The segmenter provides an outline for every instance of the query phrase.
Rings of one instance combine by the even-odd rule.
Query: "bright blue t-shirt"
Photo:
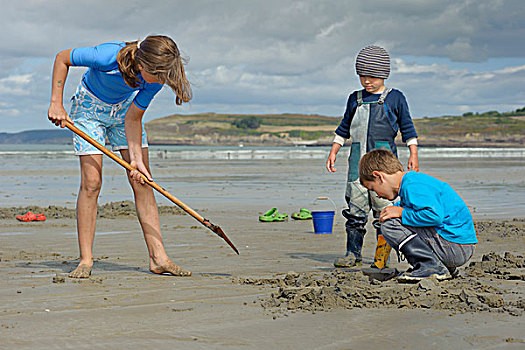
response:
[[[127,85],[118,68],[117,58],[118,52],[127,44],[118,41],[104,43],[93,47],[88,47],[76,48],[71,51],[70,59],[73,66],[84,66],[89,68],[82,77],[82,84],[93,94],[98,98],[106,103],[113,104],[121,102],[127,99],[136,91],[138,92],[133,101],[137,107],[143,110],[147,109],[151,101],[158,91],[160,91],[163,85],[155,83],[151,84],[145,82],[141,75],[138,76],[140,82],[138,88],[133,88]]]
[[[404,208],[402,212],[402,224],[417,227],[434,227],[440,236],[450,242],[461,244],[473,244],[478,243],[471,213],[466,204],[456,191],[447,183],[424,173],[410,171],[404,174],[400,186],[399,193],[400,201],[394,205]]]

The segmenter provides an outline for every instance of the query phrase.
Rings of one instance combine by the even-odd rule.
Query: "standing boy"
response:
[[[385,239],[392,247],[403,254],[412,268],[398,277],[399,281],[410,282],[433,276],[439,279],[449,278],[456,273],[456,268],[466,263],[473,254],[477,239],[472,216],[466,204],[450,185],[429,175],[412,171],[404,172],[401,164],[392,152],[379,148],[370,152],[363,156],[359,165],[359,175],[361,183],[369,190],[374,191],[380,197],[391,201],[400,196],[400,201],[383,209],[380,215],[381,229]]]
[[[335,132],[336,135],[326,165],[329,172],[335,172],[336,155],[347,139],[352,139],[350,155],[348,159],[348,174],[345,198],[349,208],[342,211],[342,215],[347,219],[346,223],[347,243],[345,256],[334,261],[335,267],[350,267],[362,264],[362,248],[368,215],[371,209],[375,218],[374,223],[376,230],[378,241],[373,267],[384,268],[391,249],[384,241],[380,231],[377,219],[382,209],[391,203],[386,200],[381,199],[361,185],[358,178],[358,163],[360,158],[369,151],[378,148],[387,148],[397,155],[397,149],[394,141],[399,130],[410,151],[408,169],[418,171],[419,167],[417,153],[417,134],[413,124],[405,97],[399,90],[385,87],[384,80],[388,78],[390,71],[390,58],[386,50],[377,46],[368,46],[360,51],[356,60],[356,70],[364,90],[355,91],[349,96],[345,113],[340,124]]]

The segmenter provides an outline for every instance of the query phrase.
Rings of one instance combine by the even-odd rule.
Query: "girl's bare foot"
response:
[[[79,264],[76,269],[73,270],[69,275],[70,278],[88,278],[91,274],[92,267],[88,265],[83,264]]]
[[[152,273],[159,274],[170,274],[174,276],[178,276],[182,277],[191,276],[191,271],[186,270],[182,268],[178,265],[170,261],[168,261],[168,262],[162,265],[158,265],[154,266],[150,265],[150,270]]]

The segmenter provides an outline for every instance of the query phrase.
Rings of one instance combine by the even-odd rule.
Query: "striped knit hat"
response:
[[[372,77],[377,78],[387,79],[389,75],[390,71],[390,58],[388,52],[384,48],[377,46],[367,46],[360,51],[356,59],[356,71],[359,76],[368,76]]]

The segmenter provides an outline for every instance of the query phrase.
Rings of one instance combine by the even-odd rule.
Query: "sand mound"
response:
[[[431,278],[415,284],[401,284],[393,279],[382,282],[359,271],[336,270],[329,272],[296,273],[291,271],[281,278],[256,279],[250,278],[237,280],[238,283],[253,285],[266,285],[279,288],[268,298],[260,300],[261,306],[277,316],[296,310],[316,312],[340,308],[350,309],[355,308],[394,308],[446,310],[452,313],[461,312],[497,312],[520,316],[525,308],[525,280],[524,261],[522,256],[516,256],[508,252],[502,257],[494,253],[484,255],[481,262],[473,262],[465,270],[464,276],[441,282]]]
[[[29,211],[36,213],[44,213],[48,219],[76,218],[76,213],[75,209],[51,205],[46,208],[37,206],[18,207],[0,208],[0,219],[15,219],[16,215],[21,215],[26,213]],[[112,202],[99,206],[98,207],[98,217],[111,219],[116,218],[130,216],[136,217],[135,204],[131,201],[121,201],[119,202]],[[159,211],[160,215],[184,215],[183,211],[174,205],[172,206],[160,206]]]
[[[511,222],[507,221],[495,220],[484,220],[476,222],[476,229],[478,237],[479,238],[487,240],[491,240],[494,236],[502,238],[515,237],[522,237],[525,231],[525,219],[521,218],[514,218]]]

